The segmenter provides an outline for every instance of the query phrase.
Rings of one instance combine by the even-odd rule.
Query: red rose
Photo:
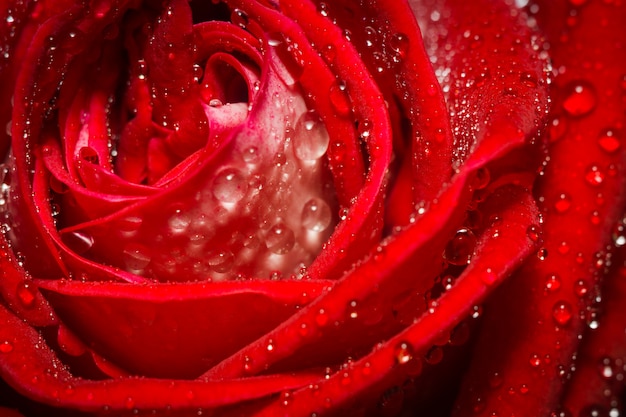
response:
[[[314,2],[241,0],[97,1],[42,0],[1,5],[0,116],[8,131],[2,137],[0,327],[0,411],[8,415],[316,416],[345,414],[359,416],[434,415],[614,416],[620,414],[626,356],[626,320],[619,307],[626,296],[624,189],[626,148],[621,144],[626,113],[626,6],[620,1],[516,1]]]

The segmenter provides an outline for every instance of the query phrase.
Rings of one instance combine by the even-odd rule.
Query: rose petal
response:
[[[546,29],[555,66],[564,70],[558,74],[553,84],[552,94],[555,100],[552,116],[566,125],[566,133],[562,136],[551,132],[550,161],[537,187],[537,194],[544,203],[544,246],[548,253],[532,260],[485,306],[485,321],[474,359],[458,404],[460,415],[473,415],[479,397],[479,415],[531,412],[535,415],[548,415],[558,407],[573,357],[579,346],[579,336],[588,323],[594,321],[595,288],[603,274],[606,250],[612,228],[624,209],[624,148],[608,153],[598,141],[603,129],[624,123],[624,102],[619,95],[624,66],[623,53],[617,53],[615,47],[624,48],[623,31],[616,30],[624,19],[626,8],[592,2],[577,10],[578,23],[568,28],[568,10],[572,10],[568,2],[539,2],[538,20]],[[569,114],[564,106],[568,99],[585,103],[585,96],[570,96],[569,82],[582,83],[597,94],[588,114]],[[488,381],[495,372],[501,376],[502,384],[492,388]],[[597,72],[592,75],[586,67],[591,62],[598,66]],[[587,175],[593,166],[599,166],[599,171]]]

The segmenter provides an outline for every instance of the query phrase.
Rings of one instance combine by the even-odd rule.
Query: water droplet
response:
[[[316,198],[312,198],[303,206],[301,217],[302,226],[310,231],[321,232],[325,230],[330,226],[332,219],[332,213],[328,204],[323,200]]]
[[[476,242],[476,238],[472,231],[465,228],[463,228],[458,230],[456,234],[448,244],[444,252],[444,257],[450,264],[457,265],[466,265],[470,263]]]
[[[526,86],[530,88],[535,88],[537,85],[537,78],[532,74],[528,72],[522,72],[520,76],[520,81]]]
[[[562,105],[566,113],[573,117],[579,117],[587,115],[595,108],[597,101],[595,90],[591,85],[585,82],[574,82],[573,84],[566,88],[566,95]]]
[[[589,0],[568,0],[568,1],[572,6],[576,7],[584,5]]]
[[[564,136],[567,131],[568,127],[567,120],[563,117],[557,117],[553,119],[550,124],[548,128],[549,138],[550,142],[554,142],[560,139]]]
[[[79,155],[80,159],[86,161],[95,165],[99,164],[99,156],[96,150],[90,147],[82,147],[79,151]]]
[[[123,235],[127,236],[131,236],[137,232],[140,228],[143,222],[142,218],[135,216],[129,216],[119,221],[118,225],[118,229]]]
[[[551,274],[549,275],[548,275],[546,280],[545,287],[548,292],[554,292],[560,289],[561,285],[561,280],[559,276],[555,274]]]
[[[265,237],[265,242],[268,249],[272,252],[278,254],[286,254],[294,247],[295,241],[295,237],[294,233],[287,225],[282,222],[278,222],[268,231]]]
[[[406,342],[399,343],[394,352],[396,361],[397,363],[402,365],[406,364],[413,359],[413,355],[414,355],[412,346]]]
[[[329,99],[332,106],[338,115],[343,116],[348,116],[351,111],[351,105],[350,98],[347,92],[346,85],[344,82],[337,81],[331,85],[329,93]]]
[[[349,318],[354,319],[358,318],[358,312],[357,308],[358,306],[358,302],[355,300],[353,300],[348,303]]]
[[[397,58],[401,60],[405,58],[405,57],[408,52],[410,44],[407,35],[400,33],[396,33],[390,37],[389,41],[389,45],[391,49],[396,55]]]
[[[301,116],[296,124],[293,138],[295,154],[298,159],[307,161],[316,160],[323,156],[327,151],[330,139],[328,133],[324,124],[315,111],[310,111],[305,113]]]
[[[589,288],[587,284],[584,280],[580,279],[575,282],[574,287],[574,293],[579,297],[583,297],[588,293],[589,289]]]
[[[328,314],[326,313],[324,309],[320,309],[318,313],[315,318],[316,323],[319,327],[323,327],[327,325],[329,320]]]
[[[437,346],[432,346],[428,351],[425,356],[425,358],[426,362],[432,365],[438,364],[442,361],[444,354],[443,350],[441,347]]]
[[[125,246],[123,252],[123,256],[124,262],[127,268],[132,271],[137,271],[142,270],[148,266],[151,260],[151,256],[150,249],[142,244],[134,243],[130,243]]]
[[[64,233],[61,236],[64,243],[68,246],[70,250],[74,251],[76,254],[81,255],[85,253],[94,246],[94,240],[92,236],[88,233],[83,231],[72,231],[74,232]]]
[[[231,22],[235,25],[245,28],[249,23],[249,19],[247,13],[242,10],[236,8],[232,11],[231,16]]]
[[[558,197],[554,205],[555,210],[559,213],[564,213],[569,210],[569,209],[571,205],[571,199],[568,194],[563,193],[558,196]]]
[[[207,263],[211,269],[218,273],[223,273],[227,272],[233,268],[234,262],[234,255],[229,251],[211,251],[207,256]]]
[[[259,160],[259,153],[258,148],[254,146],[250,146],[243,151],[242,156],[243,160],[248,164],[256,164]]]
[[[366,119],[364,120],[363,120],[358,123],[357,132],[362,139],[367,140],[371,134],[372,124],[371,120]]]
[[[13,344],[9,341],[5,341],[1,343],[0,344],[0,353],[5,354],[12,352],[14,348]]]
[[[503,376],[498,372],[494,372],[489,378],[488,380],[489,386],[493,389],[499,388],[503,384],[504,380]]]
[[[248,184],[246,178],[238,169],[229,168],[220,172],[214,180],[213,185],[213,195],[220,201],[226,203],[236,203],[244,197],[248,188]]]
[[[552,316],[556,324],[560,326],[564,326],[568,324],[572,317],[572,308],[570,304],[566,301],[558,301],[553,307]]]
[[[603,130],[600,134],[598,139],[598,143],[601,149],[608,153],[613,153],[617,151],[621,146],[620,139],[614,129],[609,128]]]
[[[548,252],[546,248],[542,248],[538,250],[536,254],[538,259],[541,261],[543,261],[547,258],[548,254]]]
[[[186,212],[179,209],[176,209],[173,214],[168,220],[168,224],[170,228],[171,232],[177,234],[184,233],[192,222],[191,216]]]
[[[587,183],[593,186],[598,186],[602,184],[604,180],[605,176],[604,174],[597,165],[593,165],[589,167],[585,175],[585,179]]]
[[[539,355],[535,353],[534,353],[530,355],[529,363],[531,367],[535,368],[539,367],[542,363],[542,361]]]
[[[527,235],[529,239],[533,242],[537,242],[540,241],[541,237],[541,229],[539,226],[535,225],[529,225],[527,229]]]
[[[30,284],[26,282],[20,282],[17,287],[17,297],[22,306],[26,308],[31,308],[35,305],[36,297],[36,292],[34,288],[32,288]]]
[[[618,247],[623,247],[626,243],[626,224],[625,226],[622,220],[621,222],[616,225],[613,229],[612,234],[613,241],[615,246]]]
[[[616,372],[614,368],[613,367],[613,360],[609,357],[604,356],[606,357],[601,358],[599,366],[600,375],[603,379],[607,380],[611,380],[615,376]]]

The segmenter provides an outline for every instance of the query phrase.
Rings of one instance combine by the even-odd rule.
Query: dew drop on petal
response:
[[[129,270],[141,270],[148,266],[151,261],[151,254],[149,248],[144,245],[136,243],[128,243],[124,248],[123,252],[123,256],[124,262],[126,266]]]
[[[25,282],[20,282],[17,287],[17,298],[22,306],[26,308],[30,308],[34,306],[36,299],[36,294],[35,290],[31,286],[31,285]]]
[[[555,274],[551,274],[546,277],[545,287],[546,291],[553,292],[554,292],[560,289],[561,285],[561,280],[559,276]]]
[[[211,251],[207,256],[207,263],[212,270],[218,273],[223,273],[227,272],[231,270],[234,264],[234,255],[229,251]]]
[[[251,146],[250,146],[243,151],[242,156],[243,160],[248,164],[254,164],[258,162],[259,160],[259,151],[257,147]]]
[[[600,169],[597,165],[593,165],[589,167],[585,175],[585,179],[587,183],[593,186],[598,186],[602,184],[604,180],[605,175]]]
[[[0,344],[0,353],[5,354],[12,352],[14,349],[14,348],[13,344],[9,341],[5,341],[1,343]]]
[[[122,236],[127,237],[131,237],[137,234],[143,222],[142,218],[135,216],[129,216],[120,220],[117,224],[117,229]]]
[[[520,76],[520,81],[526,86],[530,88],[535,88],[537,85],[537,79],[534,75],[529,72],[522,72]]]
[[[268,231],[265,237],[265,242],[268,249],[272,252],[278,254],[286,254],[293,249],[295,242],[295,233],[287,225],[282,222],[278,222]]]
[[[297,122],[295,127],[293,140],[296,157],[301,160],[308,161],[316,160],[323,156],[327,151],[330,139],[329,135],[324,124],[315,111],[310,111],[301,115]]]
[[[532,354],[531,355],[529,361],[530,366],[534,368],[536,368],[540,366],[542,362],[542,361],[538,354],[534,353]]]
[[[331,85],[329,93],[329,99],[332,106],[336,113],[342,116],[348,116],[351,111],[351,104],[350,99],[348,95],[345,83],[337,81]]]
[[[568,87],[565,98],[562,105],[567,114],[573,117],[580,117],[589,114],[596,107],[597,101],[595,90],[591,85],[585,82],[576,82]]]
[[[93,237],[88,233],[80,231],[72,231],[74,232],[64,233],[61,236],[64,243],[74,252],[79,255],[83,254],[93,247],[94,243]]]
[[[176,233],[184,233],[192,222],[192,219],[188,213],[177,208],[168,220],[168,224],[171,232]]]
[[[237,25],[243,28],[244,28],[248,25],[249,21],[248,15],[242,10],[238,9],[234,9],[231,14],[231,22],[235,25]]]
[[[572,308],[570,304],[566,301],[558,301],[553,307],[552,316],[556,324],[560,326],[564,326],[568,324],[572,317]]]
[[[397,345],[394,352],[396,362],[402,365],[407,363],[412,360],[414,355],[412,346],[406,342],[402,342]]]
[[[399,59],[403,59],[407,55],[409,48],[410,44],[407,35],[400,33],[394,33],[389,39],[389,45],[391,49],[396,55]]]
[[[444,352],[442,348],[438,346],[433,346],[433,347],[429,349],[425,356],[425,359],[428,364],[433,365],[437,364],[441,362],[444,356]]]
[[[529,225],[527,229],[527,235],[529,239],[533,242],[538,242],[541,238],[541,230],[539,226],[535,225]]]
[[[302,226],[307,229],[316,232],[321,232],[327,229],[330,225],[332,221],[332,213],[328,204],[323,200],[316,198],[311,198],[303,207],[301,217]]]
[[[548,127],[549,138],[550,142],[554,142],[562,138],[566,133],[568,128],[567,121],[565,117],[555,117],[551,122]]]
[[[554,205],[555,210],[559,213],[564,213],[569,210],[569,209],[571,205],[571,199],[568,194],[563,193],[558,196],[558,197]]]
[[[615,130],[610,128],[608,129],[604,129],[600,134],[598,140],[598,144],[602,150],[608,153],[613,153],[617,151],[621,146],[620,139]]]
[[[456,234],[448,244],[444,252],[444,257],[450,264],[457,265],[465,265],[469,264],[473,253],[476,242],[476,238],[472,231],[465,228],[463,228],[458,230]]]
[[[216,199],[225,203],[236,203],[244,197],[248,188],[248,183],[244,175],[239,170],[230,168],[220,172],[214,180],[213,185],[213,193]]]

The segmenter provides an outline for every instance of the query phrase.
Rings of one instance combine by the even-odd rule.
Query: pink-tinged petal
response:
[[[537,246],[528,235],[528,228],[538,222],[538,211],[528,191],[509,186],[498,190],[485,204],[483,211],[487,216],[498,216],[507,227],[502,227],[499,221],[486,226],[476,246],[473,261],[461,275],[452,290],[441,296],[430,310],[417,317],[413,324],[377,346],[367,355],[312,387],[304,388],[291,394],[287,409],[290,416],[302,416],[324,412],[326,398],[330,398],[334,410],[349,409],[359,394],[389,379],[393,375],[401,375],[409,371],[410,365],[421,358],[443,333],[450,330],[470,313],[473,307],[480,302],[499,284],[517,268]],[[283,404],[274,403],[256,415],[274,415]]]
[[[603,277],[611,242],[611,232],[623,209],[625,194],[624,172],[626,152],[623,146],[607,146],[606,129],[615,129],[616,135],[624,124],[625,104],[622,93],[626,37],[620,28],[626,16],[626,6],[591,1],[578,8],[565,1],[538,2],[537,22],[546,31],[554,66],[558,71],[551,90],[554,101],[551,117],[555,118],[549,133],[550,160],[537,185],[536,194],[543,203],[544,221],[544,248],[522,268],[485,307],[485,321],[466,383],[458,404],[458,415],[527,414],[546,416],[558,409],[561,397],[574,363],[573,358],[588,326],[595,326],[598,305],[597,292]],[[489,382],[493,375],[499,375],[496,387]]]
[[[349,136],[339,136],[333,139],[341,141],[329,144],[329,162],[335,178],[335,185],[338,190],[340,204],[346,204],[346,197],[350,197],[350,206],[344,207],[346,220],[340,223],[326,244],[326,249],[320,253],[308,270],[311,277],[337,278],[366,253],[380,236],[382,230],[383,196],[386,184],[386,174],[390,159],[391,143],[388,117],[382,95],[364,66],[352,44],[345,39],[341,30],[329,19],[317,13],[315,6],[308,1],[298,2],[287,2],[281,6],[284,13],[299,23],[301,27],[286,31],[269,11],[254,6],[254,12],[258,14],[258,19],[271,26],[269,30],[282,31],[288,36],[303,42],[307,39],[315,44],[326,45],[333,50],[325,54],[330,67],[344,84],[359,128],[357,128],[367,147],[369,167],[363,186],[355,196],[343,195],[342,190],[350,191],[356,185],[342,185],[337,183],[354,181],[354,174],[346,169],[360,169],[359,164],[349,152],[339,157],[339,153],[345,152],[352,137],[350,130],[345,133]],[[316,100],[317,109],[328,125],[346,130],[342,125],[346,123],[345,115],[338,111],[332,93],[337,87],[336,80],[327,76],[320,80],[322,74],[311,71],[305,66],[299,80],[306,91],[324,91]],[[320,57],[310,56],[307,50],[307,58],[316,62]]]

